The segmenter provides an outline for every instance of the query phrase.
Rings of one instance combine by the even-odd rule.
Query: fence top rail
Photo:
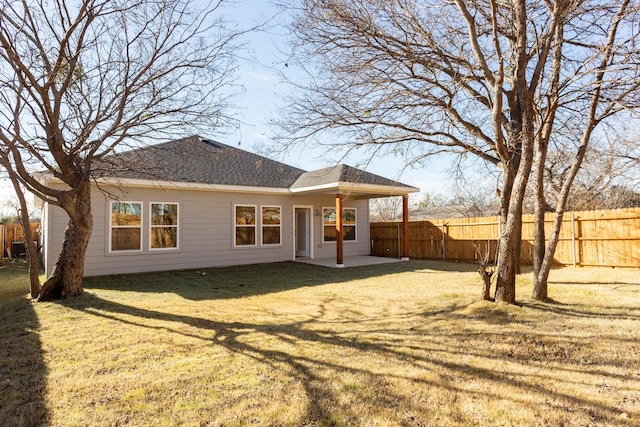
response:
[[[627,208],[608,210],[582,211],[568,211],[563,214],[565,222],[572,219],[582,221],[601,221],[624,220],[635,220],[640,219],[640,207],[636,208]],[[494,225],[500,222],[500,216],[491,216],[487,217],[471,217],[410,220],[409,224],[427,223],[440,228],[442,225],[455,226]],[[402,221],[382,221],[380,222],[370,222],[374,226],[394,226]],[[532,223],[534,219],[532,214],[527,214],[522,217],[523,223]],[[545,222],[554,220],[555,212],[545,213]]]

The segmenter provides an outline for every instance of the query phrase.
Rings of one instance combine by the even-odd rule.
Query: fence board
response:
[[[614,267],[640,267],[640,208],[627,209],[569,212],[564,215],[554,260],[555,264],[566,265]],[[427,221],[409,221],[409,257],[416,259],[434,259],[456,261],[477,262],[478,256],[473,244],[478,246],[483,253],[490,247],[490,259],[495,259],[500,228],[499,217],[480,217],[476,218],[456,218]],[[402,237],[400,222],[371,223],[371,254],[376,256],[399,257],[399,243]],[[533,240],[534,230],[533,215],[524,215],[523,220],[521,258],[523,264],[533,264]],[[554,217],[552,213],[545,216],[545,232],[549,235]]]
[[[24,242],[24,234],[22,224],[7,224],[5,225],[0,225],[0,248],[3,250],[0,254],[0,258],[5,258],[13,256],[13,249],[14,243]],[[40,222],[30,224],[31,229],[35,239],[38,241],[38,233]]]

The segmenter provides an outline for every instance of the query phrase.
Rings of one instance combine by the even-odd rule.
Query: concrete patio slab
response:
[[[392,258],[369,256],[363,255],[365,256],[354,256],[344,257],[344,266],[337,266],[335,257],[331,258],[310,259],[308,258],[297,258],[295,262],[299,262],[333,268],[343,268],[383,264],[401,262],[403,261],[399,258]]]

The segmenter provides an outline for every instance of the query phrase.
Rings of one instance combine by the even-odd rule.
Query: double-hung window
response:
[[[323,241],[328,242],[337,241],[337,217],[335,208],[323,208]],[[356,241],[356,219],[357,217],[355,208],[343,208],[342,223],[343,241]]]
[[[178,203],[151,203],[150,241],[150,247],[152,250],[157,249],[178,249],[178,230],[179,226],[178,219]]]
[[[343,208],[343,219],[342,223],[343,229],[343,241],[356,241],[356,209],[352,208]]]
[[[142,203],[138,202],[130,202],[112,201],[110,212],[110,251],[114,252],[119,251],[141,251],[142,229]]]
[[[261,206],[261,210],[262,214],[261,218],[262,236],[262,245],[279,245],[281,242],[281,208],[278,206]]]
[[[234,224],[235,234],[235,246],[256,246],[256,206],[248,205],[236,205],[234,208],[234,213],[235,219]]]

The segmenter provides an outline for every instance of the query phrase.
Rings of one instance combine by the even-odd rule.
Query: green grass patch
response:
[[[318,426],[389,425],[640,425],[640,278],[637,270],[556,269],[551,273],[550,304],[530,300],[531,280],[528,274],[518,279],[518,305],[508,306],[478,301],[480,279],[472,265],[414,261],[357,268],[335,269],[292,263],[91,278],[85,280],[86,295],[56,303],[31,304],[24,298],[8,297],[0,306],[0,426],[53,425],[76,426],[132,425],[221,426],[249,425]],[[28,293],[25,269],[22,286],[17,296]]]
[[[0,259],[0,304],[6,301],[25,295],[29,293],[28,266],[24,259]]]

